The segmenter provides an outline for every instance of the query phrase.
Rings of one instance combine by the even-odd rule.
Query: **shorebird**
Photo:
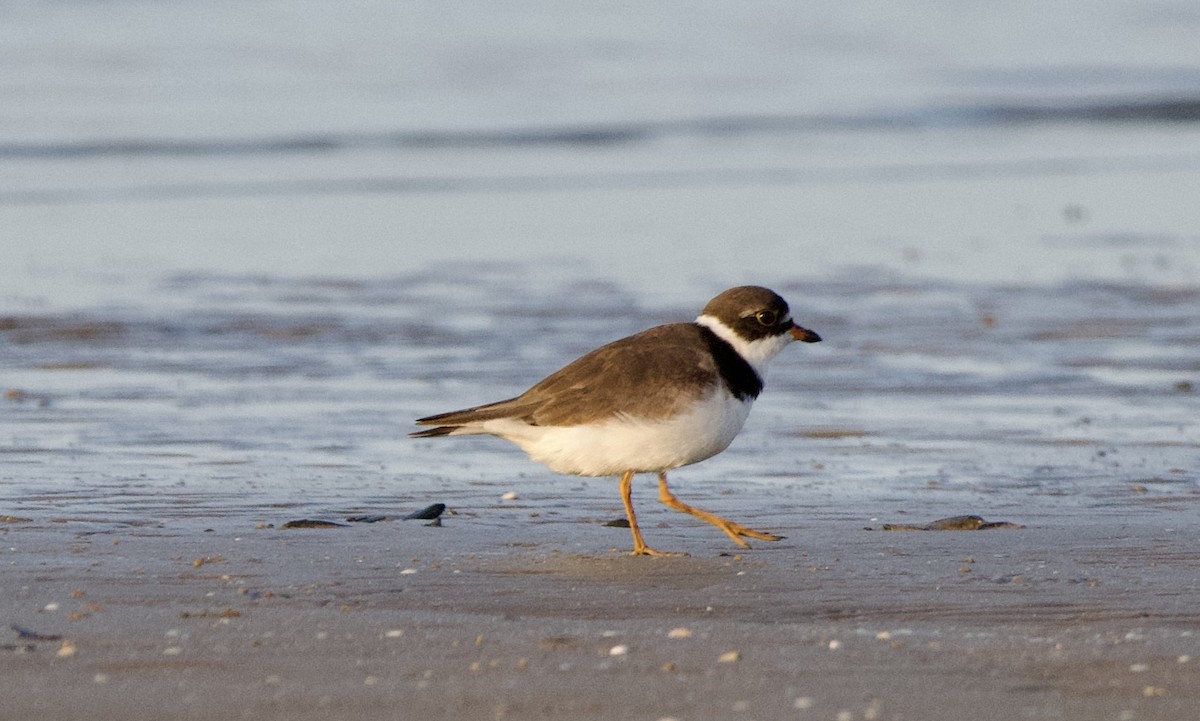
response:
[[[667,471],[707,459],[724,450],[739,432],[763,386],[764,371],[769,361],[793,341],[820,342],[819,334],[795,324],[784,299],[767,288],[744,285],[724,291],[709,302],[694,322],[661,325],[600,347],[555,372],[515,398],[422,418],[415,423],[432,428],[410,434],[419,438],[462,435],[493,435],[514,443],[536,461],[559,473],[582,476],[619,476],[621,496],[633,538],[633,555],[673,555],[648,548],[638,526],[631,498],[631,483],[636,473],[657,473],[660,501],[668,507],[695,516],[719,528],[739,546],[748,547],[743,537],[776,542],[784,537],[752,529],[683,503],[673,495],[667,484]]]

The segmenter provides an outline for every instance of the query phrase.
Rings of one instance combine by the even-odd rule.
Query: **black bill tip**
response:
[[[795,340],[808,343],[820,342],[822,339],[816,332],[796,325],[790,329],[791,334]]]

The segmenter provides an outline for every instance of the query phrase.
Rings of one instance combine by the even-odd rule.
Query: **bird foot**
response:
[[[719,519],[722,523],[713,523],[729,536],[735,543],[744,548],[750,547],[741,537],[754,538],[752,539],[767,541],[777,541],[782,540],[786,537],[770,533],[753,530],[739,524],[723,519]]]
[[[630,555],[637,556],[642,555],[656,557],[681,557],[689,555],[684,552],[663,552],[655,550],[643,545],[643,546],[634,548],[630,553]]]

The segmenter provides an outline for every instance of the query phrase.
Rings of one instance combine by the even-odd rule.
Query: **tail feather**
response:
[[[433,415],[416,420],[417,425],[437,427],[411,433],[410,437],[418,438],[435,437],[449,435],[460,429],[489,420],[519,416],[526,409],[525,404],[515,403],[520,398],[514,398],[470,408]]]
[[[410,433],[409,436],[413,438],[422,438],[435,437],[449,435],[459,426],[440,426],[434,428]]]

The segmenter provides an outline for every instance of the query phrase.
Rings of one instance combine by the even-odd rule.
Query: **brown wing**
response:
[[[609,344],[587,354],[542,381],[513,402],[531,402],[533,410],[523,417],[536,425],[569,426],[620,414],[649,419],[667,417],[702,394],[706,388],[717,381],[717,368],[701,339],[699,327],[692,324],[672,324],[653,328]]]
[[[567,365],[515,398],[491,404],[420,419],[418,424],[452,426],[504,417],[518,418],[534,425],[569,426],[622,414],[649,419],[666,417],[703,393],[705,389],[718,381],[718,370],[703,338],[701,328],[693,324],[680,323],[656,327],[598,348]],[[439,435],[436,428],[422,434]]]

